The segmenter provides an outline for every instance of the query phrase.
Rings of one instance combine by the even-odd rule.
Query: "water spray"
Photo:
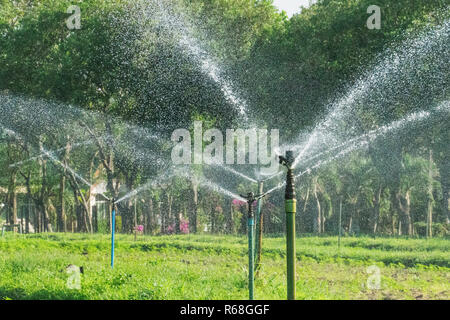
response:
[[[279,156],[280,161],[279,162],[287,168],[287,173],[285,195],[286,225],[286,240],[287,262],[287,300],[295,300],[295,259],[296,261],[295,252],[295,221],[296,207],[295,190],[293,170],[294,157],[292,151],[286,151],[286,157]]]
[[[243,198],[247,200],[248,206],[248,231],[249,265],[249,285],[248,283],[249,291],[249,300],[254,300],[254,256],[255,258],[254,251],[255,248],[254,243],[254,220],[253,203],[258,200],[265,196],[267,194],[256,195],[252,192],[250,192],[246,195],[239,195]]]

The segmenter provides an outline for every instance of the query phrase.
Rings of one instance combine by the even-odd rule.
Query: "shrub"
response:
[[[444,225],[440,223],[432,223],[432,230],[433,236],[444,236],[448,235],[448,231],[445,225]],[[417,222],[413,224],[417,232],[420,236],[426,236],[426,232],[427,224],[424,222]]]

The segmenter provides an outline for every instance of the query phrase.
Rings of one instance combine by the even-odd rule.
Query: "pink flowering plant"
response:
[[[189,232],[189,221],[187,220],[181,219],[180,224],[180,232],[183,234],[188,234]]]
[[[238,199],[233,199],[232,201],[232,205],[238,208],[242,206],[246,205],[246,202]]]
[[[144,226],[142,225],[139,225],[135,226],[135,231],[138,233],[142,234],[144,230]]]
[[[180,227],[179,229],[181,234],[188,234],[189,232],[189,223],[187,220],[181,219],[180,222]],[[167,233],[170,234],[174,234],[176,231],[176,224],[174,223],[167,226]]]
[[[169,225],[167,227],[167,234],[173,234],[175,229],[175,225],[173,224]]]
[[[134,238],[135,242],[137,240],[137,236],[138,234],[142,235],[143,234],[144,226],[142,225],[136,225],[134,228]]]

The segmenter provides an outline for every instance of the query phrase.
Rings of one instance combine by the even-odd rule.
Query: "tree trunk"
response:
[[[48,200],[49,195],[48,194],[49,190],[47,172],[47,160],[43,157],[40,161],[40,172],[42,181],[40,193],[38,201],[43,220],[43,231],[47,232],[52,231],[51,222],[49,221],[48,208]],[[39,144],[41,152],[44,150],[43,145],[41,140]]]
[[[396,234],[395,221],[395,216],[393,215],[391,215],[391,221],[392,235],[395,235]]]
[[[85,220],[87,232],[92,233],[93,233],[93,230],[92,217],[90,213],[88,202],[86,202],[83,206],[85,213]]]
[[[322,229],[321,224],[322,220],[321,215],[321,206],[319,198],[317,192],[317,188],[318,184],[317,182],[317,178],[314,178],[313,181],[313,191],[314,197],[316,201],[316,215],[314,219],[314,224],[313,229],[315,233],[319,233],[320,234]]]
[[[429,238],[433,237],[432,236],[432,223],[433,207],[434,203],[433,190],[433,153],[431,148],[429,151],[429,164],[428,179],[427,210],[427,221],[426,236]]]
[[[66,179],[67,171],[64,167],[60,178],[59,202],[59,206],[57,212],[57,223],[58,231],[61,232],[66,232],[66,222],[64,193],[65,191]],[[64,155],[62,161],[63,165],[67,165],[69,155],[71,147],[71,145],[69,141],[69,138],[67,138],[66,149],[65,147]]]
[[[323,206],[322,205],[321,216],[321,233],[325,233],[325,225],[326,219],[325,212],[326,208]]]
[[[96,206],[92,207],[92,228],[94,233],[97,233],[98,231],[98,216],[99,212],[97,204]]]
[[[66,232],[65,219],[65,207],[64,209],[65,203],[64,199],[65,185],[65,180],[66,178],[65,173],[64,171],[60,178],[59,202],[59,207],[57,211],[57,219],[58,231],[61,232]]]
[[[172,207],[173,198],[171,194],[169,193],[167,193],[167,203],[168,207],[167,214],[167,226],[173,224]],[[175,231],[174,229],[173,231]]]
[[[212,201],[211,201],[209,209],[209,213],[210,219],[211,231],[210,229],[211,234],[215,234],[215,210],[214,210]]]
[[[228,234],[232,234],[233,232],[233,213],[232,204],[230,201],[226,201],[224,207],[224,213],[226,221],[226,233]]]
[[[27,234],[30,233],[29,224],[30,226],[30,217],[31,203],[30,194],[29,196],[27,192],[27,208],[25,216],[25,231]]]
[[[450,184],[446,184],[448,185],[443,186],[443,195],[442,204],[444,215],[446,222],[446,224],[450,224]]]
[[[134,200],[129,198],[126,202],[125,207],[121,212],[122,222],[122,232],[127,233],[128,233],[132,232],[132,226],[134,222],[133,206]],[[130,188],[128,188],[128,190],[133,190]]]
[[[145,230],[146,234],[149,234],[152,229],[154,221],[153,223],[153,219],[154,216],[153,211],[153,200],[151,196],[148,202],[148,211],[146,217]]]
[[[115,169],[113,145],[113,132],[112,128],[111,119],[107,118],[105,122],[105,139],[100,138],[91,130],[90,126],[81,122],[83,126],[91,136],[97,145],[99,157],[103,166],[106,171],[107,185],[106,187],[112,198],[117,199],[118,193],[120,186],[119,180],[114,181],[116,176]],[[112,205],[110,204],[110,208],[109,212],[110,218],[109,227],[111,232],[112,215]],[[118,208],[116,205],[116,215],[118,215]]]
[[[81,225],[82,225],[81,221],[82,221],[81,215],[79,201],[78,203],[76,191],[74,191],[75,199],[74,205],[74,209],[76,220],[76,232],[81,232],[82,230]]]
[[[247,233],[248,217],[248,209],[247,205],[243,205],[245,206],[241,206],[239,210],[242,213],[241,218],[239,232],[241,234],[245,234]]]
[[[182,218],[185,222],[185,220],[187,216],[187,207],[186,203],[183,203],[183,211]],[[186,232],[185,228],[183,232],[186,233]],[[180,231],[181,233],[181,228]],[[181,221],[180,222],[181,224]]]
[[[381,202],[382,186],[379,186],[374,195],[373,202],[374,203],[373,210],[372,233],[375,235],[377,232],[378,225],[379,221],[380,213]]]
[[[7,201],[8,210],[7,211],[7,222],[10,224],[15,224],[17,219],[17,203],[16,182],[17,178],[16,175],[16,171],[14,170],[10,172],[10,177],[8,186]]]
[[[397,233],[396,224],[396,217],[397,219],[399,215],[398,212],[398,205],[397,194],[395,190],[396,187],[395,186],[391,186],[390,189],[390,211],[392,226],[392,235],[394,235]]]
[[[303,214],[300,218],[304,217],[302,218],[304,219],[297,219],[301,221],[299,221],[298,230],[301,232],[306,232],[306,226],[307,224],[305,218],[306,218],[307,208],[308,203],[310,195],[310,189],[308,186],[303,207]]]
[[[181,233],[180,226],[180,221],[181,209],[177,207],[175,211],[175,230],[176,234],[180,234]]]
[[[168,191],[165,191],[161,196],[162,201],[163,204],[165,199],[167,202],[167,208],[164,208],[164,209],[160,207],[161,227],[161,232],[162,234],[166,234],[168,230],[167,231],[169,221],[168,220],[168,211],[169,201],[170,195],[165,193]]]
[[[402,217],[400,221],[401,221],[401,234],[413,235],[412,234],[412,222],[410,210],[410,190],[408,190],[404,196],[399,192],[397,195],[399,209],[400,209]]]
[[[447,224],[450,224],[450,162],[448,153],[449,152],[447,147],[446,154],[443,161],[440,161],[439,171],[440,179],[442,190],[443,195],[441,204],[443,212],[443,216]]]
[[[8,183],[8,187],[6,199],[7,210],[6,213],[6,220],[8,224],[16,224],[17,218],[17,195],[16,191],[17,173],[17,168],[14,166],[8,166],[9,179]],[[7,163],[10,165],[14,163],[17,159],[17,149],[11,141],[8,141],[7,146]],[[13,228],[14,233],[16,228]]]
[[[164,230],[165,224],[164,217],[163,215],[161,206],[162,202],[160,200],[158,203],[158,213],[160,220],[161,223],[160,228],[160,233],[163,234],[165,233],[165,228]]]
[[[194,179],[192,179],[192,190],[193,194],[192,205],[192,209],[191,214],[189,218],[189,223],[190,233],[197,233],[197,227],[198,207],[198,182]]]
[[[133,232],[134,227],[135,223],[134,214],[135,198],[129,198],[126,202],[125,208],[121,214],[122,218],[122,231],[125,233],[129,233]],[[132,167],[125,175],[125,182],[127,189],[130,193],[134,188],[135,181],[136,179],[136,175],[135,171]]]
[[[101,150],[100,154],[103,160],[103,163],[107,173],[107,188],[114,198],[117,198],[119,186],[118,180],[114,186],[115,170],[114,160],[113,143],[112,139],[113,135],[111,124],[109,119],[105,120],[106,137],[107,135],[106,142],[106,147],[104,148],[99,144]]]
[[[35,233],[39,233],[41,232],[40,223],[40,212],[36,205],[34,212],[34,219],[35,229]]]
[[[356,204],[357,200],[354,205],[353,203],[353,208],[354,209],[350,210],[350,215],[348,227],[348,233],[350,234],[352,233],[353,225],[353,219],[354,213],[356,210]]]

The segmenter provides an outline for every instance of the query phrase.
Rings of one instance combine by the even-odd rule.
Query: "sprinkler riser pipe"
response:
[[[296,267],[295,266],[296,260],[295,237],[295,230],[296,198],[295,189],[294,176],[292,167],[294,160],[293,151],[287,151],[285,157],[280,156],[280,163],[287,167],[286,185],[285,194],[286,227],[286,251],[287,273],[287,300],[295,300],[296,293],[295,282]]]
[[[252,219],[254,218],[253,203],[254,202],[248,202],[249,207],[248,212],[248,219]]]
[[[286,210],[286,241],[287,263],[287,296],[288,300],[295,300],[296,293],[295,286],[295,282],[296,268],[295,264],[296,260],[295,235],[295,225],[296,203],[296,199],[285,200]]]
[[[294,176],[293,171],[291,168],[288,168],[287,174],[286,181],[285,198],[286,200],[295,199],[296,195],[295,190]]]
[[[249,289],[249,300],[253,300],[254,298],[254,218],[249,216],[248,221],[248,234],[249,262],[249,285],[248,283]]]
[[[265,195],[256,195],[252,192],[250,192],[246,195],[241,195],[241,197],[247,199],[248,207],[248,252],[249,258],[248,256],[249,262],[249,284],[248,282],[249,290],[249,299],[253,301],[254,295],[254,266],[255,260],[254,262],[255,257],[254,250],[255,252],[254,237],[254,224],[255,226],[254,218],[253,203],[263,197]]]

